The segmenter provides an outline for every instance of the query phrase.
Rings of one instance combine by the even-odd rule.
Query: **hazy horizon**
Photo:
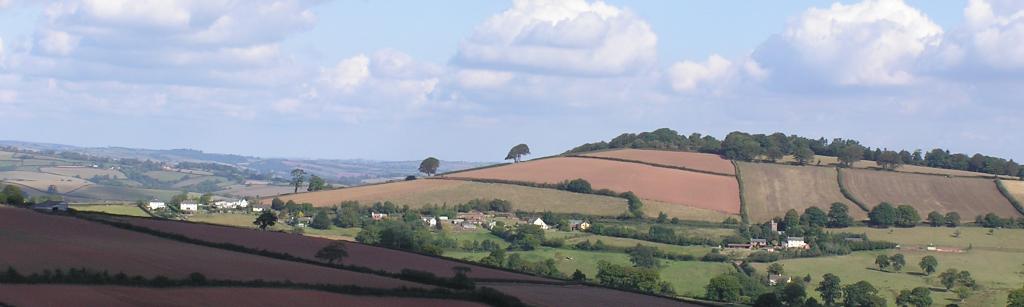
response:
[[[1019,128],[1024,109],[1019,100],[1024,92],[1024,3],[1005,0],[934,1],[910,0],[745,2],[536,0],[448,2],[290,0],[245,2],[49,1],[0,0],[0,114],[5,114],[0,139],[91,147],[180,148],[249,156],[334,159],[417,160],[427,156],[454,161],[499,161],[513,144],[528,143],[535,157],[560,153],[580,144],[665,127],[687,134],[697,132],[721,138],[731,131],[858,139],[868,146],[907,150],[936,148],[1014,158],[1024,151],[1024,133]]]

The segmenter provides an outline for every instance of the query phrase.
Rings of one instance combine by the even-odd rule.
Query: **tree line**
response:
[[[837,157],[841,166],[851,166],[856,162],[862,160],[875,161],[878,166],[885,169],[894,169],[902,165],[915,165],[968,171],[999,175],[1024,177],[1024,168],[1014,160],[980,154],[969,155],[962,153],[952,153],[947,149],[936,148],[926,152],[920,149],[914,150],[894,150],[866,147],[856,140],[837,138],[830,141],[822,137],[817,139],[794,135],[788,135],[778,132],[771,134],[753,134],[737,131],[729,133],[722,141],[713,136],[696,133],[685,136],[669,128],[662,128],[649,132],[635,133],[624,133],[607,142],[586,143],[565,153],[577,153],[608,149],[629,148],[639,148],[688,151],[718,154],[733,160],[750,161],[762,159],[774,162],[791,155],[798,164],[810,164],[816,155]]]

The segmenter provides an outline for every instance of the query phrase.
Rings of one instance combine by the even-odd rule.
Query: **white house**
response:
[[[218,201],[214,203],[214,207],[219,208],[228,209],[245,208],[249,206],[249,203],[244,199],[234,201]]]
[[[49,200],[32,206],[31,208],[35,210],[56,212],[59,211],[68,211],[68,203],[65,201],[55,201]]]
[[[165,203],[160,201],[150,201],[148,205],[148,208],[151,210],[159,209],[167,207]]]
[[[198,210],[198,203],[192,202],[182,202],[179,206],[180,210],[186,212],[197,212]]]
[[[437,223],[437,219],[431,216],[422,216],[421,219],[424,222],[429,226],[432,227],[436,227]]]
[[[254,207],[256,206],[252,207],[252,212],[263,212],[264,210],[264,208],[258,207]]]
[[[805,242],[803,237],[787,237],[784,243],[784,247],[787,248],[800,248],[804,249],[808,248],[808,246]]]
[[[550,226],[543,221],[541,217],[540,219],[539,217],[535,219],[531,224],[535,225],[540,226],[541,229],[546,230],[550,229]]]

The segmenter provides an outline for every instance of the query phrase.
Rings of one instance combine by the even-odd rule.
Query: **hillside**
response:
[[[580,154],[579,156],[605,158],[633,162],[644,163],[663,166],[681,168],[691,170],[728,175],[735,175],[735,168],[729,160],[724,159],[720,156],[712,154],[690,152],[634,149],[619,149],[617,150],[612,150]]]
[[[440,205],[452,205],[465,203],[475,199],[501,199],[511,202],[514,210],[538,212],[549,211],[560,213],[586,213],[594,215],[615,216],[626,211],[626,201],[620,198],[573,193],[563,191],[506,184],[488,183],[455,180],[433,179],[422,179],[411,181],[403,181],[323,191],[278,196],[284,201],[294,201],[298,203],[311,203],[316,206],[330,206],[337,205],[344,201],[357,201],[364,205],[371,205],[378,202],[390,201],[400,206],[405,205],[415,208],[433,204]],[[261,201],[265,204],[271,204],[268,198]]]
[[[540,183],[555,183],[580,178],[589,181],[594,189],[608,189],[618,192],[632,191],[642,198],[683,206],[711,210],[729,214],[740,214],[738,184],[734,177],[716,175],[652,166],[636,163],[574,157],[557,157],[535,160],[504,166],[474,170],[445,175],[450,178],[462,178],[476,180],[501,180]]]
[[[801,213],[807,208],[814,206],[826,211],[831,204],[837,202],[847,204],[850,208],[850,215],[856,219],[867,219],[866,213],[846,198],[840,192],[835,168],[808,166],[793,166],[763,163],[738,162],[744,188],[743,192],[748,215],[752,222],[763,222],[776,217],[782,217],[789,209],[794,209]]]
[[[1020,217],[1021,215],[998,190],[992,179],[950,178],[942,176],[913,174],[853,169],[843,169],[844,184],[853,195],[870,207],[885,202],[896,204],[909,204],[916,208],[923,217],[933,210],[942,213],[953,211],[957,212],[966,219],[989,213],[994,213],[1003,217]]]

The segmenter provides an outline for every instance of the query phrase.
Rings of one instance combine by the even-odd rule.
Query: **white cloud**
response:
[[[511,8],[490,18],[475,29],[474,33],[460,44],[455,62],[464,66],[497,70],[516,70],[556,74],[598,76],[612,76],[633,73],[651,66],[656,62],[656,48],[657,37],[646,22],[630,12],[598,1],[590,2],[583,0],[516,0]]]
[[[73,36],[66,32],[60,31],[45,31],[39,38],[37,43],[42,49],[45,52],[52,55],[67,56],[77,47],[80,39],[79,37]]]
[[[668,71],[669,76],[672,88],[677,91],[684,92],[694,90],[702,83],[721,81],[726,78],[732,73],[733,67],[732,62],[716,54],[709,57],[706,63],[700,63],[689,61],[676,62]]]
[[[940,45],[944,30],[918,10],[905,4],[902,0],[867,0],[860,3],[845,5],[837,3],[826,9],[811,8],[795,19],[791,21],[783,33],[762,45],[754,55],[755,59],[770,71],[777,70],[784,72],[780,77],[799,78],[793,82],[814,82],[821,77],[827,82],[840,85],[894,85],[907,84],[914,81],[913,66],[926,49]]]
[[[286,99],[281,99],[273,103],[272,108],[278,112],[287,113],[295,112],[302,106],[302,102],[300,100],[291,98],[284,98]]]
[[[970,42],[965,43],[972,47],[983,62],[994,68],[1002,70],[1024,68],[1024,3],[1017,1],[999,1],[971,0],[964,10],[967,30],[970,34]]]
[[[370,60],[366,55],[358,55],[343,60],[333,67],[321,70],[321,80],[330,87],[336,89],[346,92],[351,92],[364,83],[370,76],[369,64]]]
[[[454,77],[459,85],[466,88],[496,88],[504,85],[514,77],[513,73],[501,71],[497,71],[474,69],[462,69],[457,72]]]

